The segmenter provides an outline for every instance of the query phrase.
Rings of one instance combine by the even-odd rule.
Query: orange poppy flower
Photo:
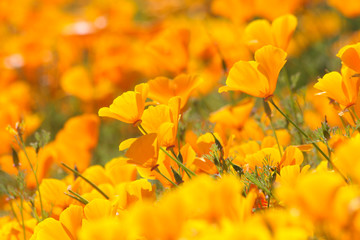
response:
[[[181,101],[180,97],[174,97],[169,100],[168,106],[163,104],[155,106],[151,106],[144,111],[142,118],[142,126],[147,133],[157,133],[158,141],[161,146],[169,147],[175,145],[176,141],[177,132]]]
[[[190,95],[193,90],[201,83],[202,79],[196,76],[191,75],[181,74],[176,77],[172,80],[168,78],[164,77],[158,77],[152,80],[148,81],[149,87],[149,98],[153,99],[163,104],[167,104],[170,98],[177,96],[181,97],[181,109],[185,106]]]
[[[133,142],[130,147],[127,151],[125,155],[125,156],[129,158],[128,163],[132,163],[143,167],[148,167],[150,168],[156,165],[159,149],[157,138],[157,134],[153,133],[151,133],[140,137]]]
[[[254,106],[254,100],[250,98],[249,98],[239,102],[236,106],[232,106],[228,105],[211,114],[210,117],[210,122],[220,123],[222,125],[228,127],[237,129],[241,129],[244,125],[246,121],[249,117],[252,110]]]
[[[245,41],[250,48],[253,52],[266,45],[272,45],[280,48],[286,51],[294,31],[295,31],[297,24],[297,20],[295,16],[289,14],[276,18],[270,25],[269,21],[262,19],[256,20],[252,22],[246,27],[244,35]]]
[[[356,17],[360,15],[360,1],[356,0],[328,0],[328,4],[334,7],[347,17]]]
[[[76,66],[71,68],[64,73],[61,79],[61,86],[63,90],[67,93],[75,96],[84,101],[89,101],[93,100],[102,99],[112,93],[114,88],[111,83],[106,79],[92,79],[92,76],[89,75],[85,67],[81,66]]]
[[[156,63],[158,63],[158,69],[168,71],[172,73],[179,73],[184,71],[187,67],[189,59],[189,52],[190,32],[188,29],[180,28],[174,28],[167,29],[161,32],[151,40],[146,48],[147,52],[153,56]]]
[[[34,230],[34,235],[30,238],[35,240],[44,239],[60,239],[67,240],[76,239],[77,231],[81,229],[83,215],[83,209],[81,206],[71,205],[61,213],[59,220],[52,218],[48,218],[43,221],[36,226]]]
[[[225,92],[230,90],[243,92],[256,97],[265,98],[272,96],[275,90],[278,77],[280,71],[286,62],[287,53],[281,49],[270,45],[261,48],[255,52],[255,61],[238,61],[230,70],[226,83],[227,86],[224,86],[219,89],[219,92]]]
[[[357,100],[359,89],[360,84],[359,77],[354,76],[355,72],[344,65],[341,71],[341,74],[337,72],[331,72],[327,74],[322,78],[318,79],[318,82],[313,87],[324,92],[318,93],[319,96],[323,94],[339,103],[343,109],[347,108],[355,104]]]
[[[98,114],[103,117],[104,116],[114,118],[123,122],[135,124],[139,122],[143,113],[145,105],[145,102],[147,98],[149,87],[147,83],[143,83],[135,86],[135,91],[128,91],[124,93],[120,96],[116,98],[110,106],[111,107],[104,107],[99,110]]]
[[[92,150],[94,149],[97,144],[98,138],[98,129],[100,122],[98,117],[94,114],[82,114],[84,115],[77,116],[70,119],[65,123],[64,128],[59,131],[56,136],[54,141],[48,144],[55,148],[57,156],[56,155],[55,159],[58,163],[63,162],[72,167],[76,166],[80,172],[83,172],[90,164],[92,154]]]
[[[348,67],[353,70],[357,73],[360,73],[360,43],[356,43],[358,44],[347,45],[340,49],[337,55],[342,61],[342,63]]]
[[[214,14],[218,15],[223,16],[232,20],[236,24],[245,22],[247,20],[251,19],[255,14],[255,2],[252,0],[243,0],[239,1],[225,0],[213,0],[211,3],[211,10]],[[230,12],[229,9],[233,9]]]

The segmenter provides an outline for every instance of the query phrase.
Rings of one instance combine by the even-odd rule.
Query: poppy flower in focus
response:
[[[341,74],[337,72],[333,72],[327,73],[324,77],[319,79],[317,83],[314,86],[314,88],[323,91],[317,94],[321,95],[323,94],[339,103],[343,109],[350,107],[356,103],[358,94],[360,81],[359,82],[359,77],[354,76],[355,72],[344,65],[341,71]]]
[[[280,71],[286,62],[287,53],[282,49],[269,45],[261,48],[255,52],[255,61],[239,61],[231,68],[226,81],[226,86],[220,87],[219,92],[226,92],[230,90],[235,91],[240,91],[256,97],[265,98],[272,96],[275,90],[278,77]]]
[[[102,117],[111,117],[126,123],[130,123],[135,125],[140,121],[145,106],[145,102],[147,98],[149,87],[147,83],[143,83],[135,86],[135,91],[128,91],[124,93],[120,96],[116,98],[110,106],[111,107],[104,107],[99,110],[98,114]]]
[[[360,73],[360,43],[356,43],[358,44],[347,45],[340,49],[337,55],[342,61],[343,65],[345,65],[356,72],[356,73]]]

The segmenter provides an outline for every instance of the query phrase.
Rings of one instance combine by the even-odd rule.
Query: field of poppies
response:
[[[360,0],[0,0],[0,240],[163,240],[211,239],[293,240],[360,239],[360,61]]]

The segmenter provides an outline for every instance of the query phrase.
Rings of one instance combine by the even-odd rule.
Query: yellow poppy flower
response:
[[[227,86],[224,86],[219,89],[219,93],[231,90],[236,91],[240,91],[256,97],[265,98],[272,96],[275,90],[278,77],[280,71],[286,62],[286,52],[279,48],[269,45],[261,48],[255,52],[255,61],[238,61],[230,70],[226,83]]]
[[[120,96],[116,98],[110,106],[111,107],[104,107],[99,110],[98,114],[102,117],[109,117],[114,118],[123,122],[128,123],[135,124],[139,122],[143,113],[145,105],[145,102],[147,98],[149,87],[147,83],[143,83],[135,86],[135,91],[129,91],[124,93]]]
[[[339,103],[343,109],[347,108],[355,104],[357,100],[359,90],[360,82],[360,78],[355,76],[354,77],[355,72],[346,66],[342,66],[341,74],[337,72],[331,72],[327,74],[322,78],[318,79],[318,83],[316,83],[313,87],[324,92],[318,93],[318,95],[323,94]]]
[[[342,63],[348,67],[353,70],[357,73],[360,73],[360,43],[356,43],[358,44],[347,45],[340,49],[337,55],[342,61]]]
[[[156,165],[159,150],[157,138],[157,134],[155,133],[151,133],[140,137],[133,142],[130,147],[127,151],[125,155],[125,156],[129,158],[128,163],[132,163],[143,167],[148,167],[150,168]]]
[[[170,98],[177,96],[181,97],[181,109],[185,106],[191,93],[194,89],[198,87],[202,80],[202,79],[196,76],[181,74],[176,77],[172,80],[168,78],[164,77],[158,77],[152,80],[148,81],[149,87],[149,98],[157,101],[163,104],[167,104]]]
[[[157,133],[158,142],[160,146],[168,147],[175,146],[176,142],[177,131],[180,111],[181,101],[181,97],[174,97],[169,100],[168,105],[163,104],[155,106],[151,106],[143,112],[142,120],[142,126],[147,133]]]

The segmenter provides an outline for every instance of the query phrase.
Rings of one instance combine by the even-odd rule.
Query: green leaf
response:
[[[176,171],[171,167],[171,169],[174,175],[176,183],[179,184],[183,183],[183,180],[179,173]]]
[[[14,168],[15,166],[18,170],[20,165],[20,164],[18,155],[15,149],[12,147],[12,156]]]

